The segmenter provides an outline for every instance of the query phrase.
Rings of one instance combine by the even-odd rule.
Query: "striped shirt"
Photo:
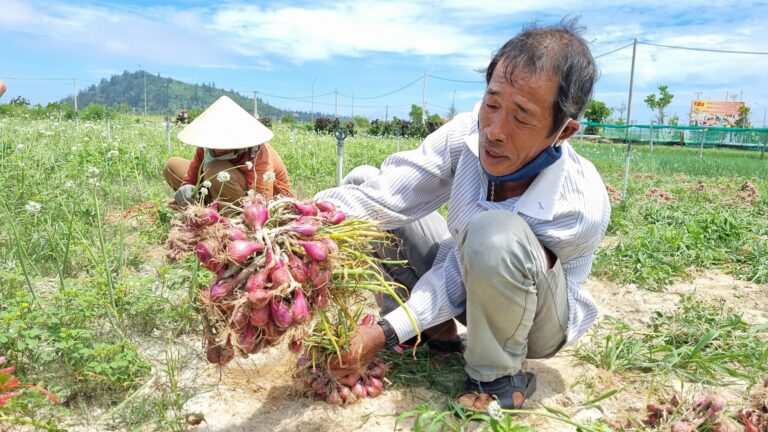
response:
[[[441,243],[433,267],[418,280],[406,304],[420,329],[429,328],[459,314],[465,309],[466,291],[461,270],[457,242],[471,219],[479,213],[489,210],[506,210],[520,215],[529,225],[540,241],[560,259],[565,275],[569,308],[567,344],[573,343],[583,335],[597,318],[597,307],[590,293],[581,286],[591,270],[595,251],[604,236],[610,217],[610,204],[602,178],[591,163],[577,154],[567,141],[562,143],[563,155],[557,162],[543,170],[523,194],[501,202],[487,201],[488,181],[478,159],[478,105],[472,113],[461,114],[426,138],[419,148],[394,154],[383,162],[380,175],[358,186],[349,185],[320,192],[315,199],[333,200],[351,216],[379,220],[385,229],[393,229],[417,220],[436,210],[448,201],[448,226],[451,236]],[[401,307],[386,316],[402,342],[416,334],[405,310]]]

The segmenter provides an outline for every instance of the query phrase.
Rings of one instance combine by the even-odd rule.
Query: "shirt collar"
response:
[[[515,211],[520,212],[537,219],[549,221],[553,220],[555,203],[561,188],[572,149],[568,141],[562,141],[563,154],[555,163],[541,171],[531,184],[516,202]],[[469,134],[464,139],[466,144],[475,156],[479,158],[478,153],[479,132],[477,121],[481,102],[477,102],[473,110],[473,124]]]

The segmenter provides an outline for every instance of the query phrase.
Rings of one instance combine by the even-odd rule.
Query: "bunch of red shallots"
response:
[[[198,293],[198,309],[203,321],[207,358],[211,363],[226,364],[237,354],[246,357],[287,338],[293,351],[300,354],[296,377],[306,394],[322,397],[330,403],[352,403],[362,396],[378,396],[386,368],[379,360],[366,367],[361,384],[364,390],[345,388],[356,395],[352,398],[327,370],[330,359],[349,347],[350,338],[359,325],[370,325],[374,317],[362,318],[363,291],[393,294],[397,285],[383,278],[376,259],[372,257],[372,244],[386,239],[387,234],[380,230],[375,222],[348,218],[331,203],[282,198],[268,202],[259,194],[246,199],[242,208],[227,208],[227,214],[236,214],[230,218],[219,213],[217,203],[207,206],[191,205],[174,221],[166,245],[169,257],[174,259],[193,251],[203,267],[214,274],[209,285]]]

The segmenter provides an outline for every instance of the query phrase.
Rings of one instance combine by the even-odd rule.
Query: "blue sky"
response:
[[[678,0],[654,0],[625,3],[617,0],[527,1],[502,0],[380,1],[323,1],[217,2],[193,0],[100,2],[55,0],[0,0],[0,77],[10,86],[2,102],[20,94],[35,103],[54,101],[71,94],[73,77],[81,88],[121,71],[139,69],[192,83],[210,83],[248,95],[259,90],[260,97],[281,108],[309,111],[314,102],[315,110],[333,114],[336,109],[334,93],[338,89],[338,114],[377,118],[406,116],[411,104],[421,104],[424,90],[422,76],[428,74],[426,89],[427,109],[444,115],[453,102],[459,111],[469,110],[482,95],[484,84],[480,72],[496,49],[529,22],[556,23],[565,15],[579,15],[596,56],[631,43],[633,38],[655,44],[759,52],[768,51],[768,2],[760,0],[734,2]],[[724,54],[638,45],[632,112],[633,121],[646,124],[653,116],[642,100],[660,85],[667,85],[675,97],[667,112],[686,122],[693,97],[722,100],[735,94],[752,108],[754,125],[761,126],[768,101],[768,55]],[[627,103],[632,47],[598,58],[601,76],[593,97],[615,108]]]

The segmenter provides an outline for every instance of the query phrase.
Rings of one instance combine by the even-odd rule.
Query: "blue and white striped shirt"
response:
[[[502,202],[486,201],[488,181],[481,167],[478,155],[478,107],[473,112],[461,114],[426,138],[419,148],[394,154],[383,162],[380,175],[359,186],[349,185],[320,192],[315,198],[335,201],[351,216],[379,220],[385,229],[393,229],[420,219],[448,202],[448,225],[451,236],[441,244],[433,266],[416,284],[406,306],[414,316],[420,329],[428,328],[459,314],[465,309],[466,291],[463,283],[457,243],[471,218],[481,212],[494,209],[519,213],[542,243],[559,258],[564,269],[569,307],[567,343],[573,343],[584,334],[597,318],[597,308],[591,294],[581,286],[590,272],[595,251],[604,236],[610,217],[610,204],[602,178],[591,163],[577,154],[567,142],[562,143],[563,157],[541,172],[522,195]],[[404,309],[399,307],[385,317],[392,325],[402,342],[416,334]]]

